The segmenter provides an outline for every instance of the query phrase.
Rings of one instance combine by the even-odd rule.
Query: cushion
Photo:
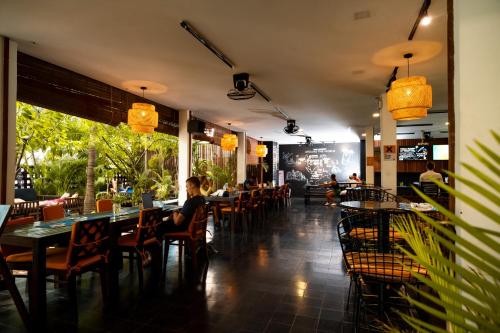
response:
[[[69,198],[71,196],[70,193],[66,192],[59,198],[62,199]]]
[[[73,198],[78,198],[79,196],[78,192],[76,192],[70,197]]]
[[[32,188],[25,188],[23,189],[15,189],[15,197],[18,198],[22,199],[26,201],[36,201],[37,199],[36,193],[34,189]]]
[[[14,201],[14,203],[19,203],[26,202],[26,201],[20,198],[15,198]]]

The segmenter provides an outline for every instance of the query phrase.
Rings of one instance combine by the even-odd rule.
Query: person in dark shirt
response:
[[[200,191],[200,187],[201,185],[199,179],[196,177],[191,177],[186,180],[186,187],[189,199],[185,201],[184,205],[180,211],[175,211],[164,224],[163,233],[169,232],[186,231],[188,228],[192,218],[194,215],[198,207],[205,204],[205,199],[202,195]]]

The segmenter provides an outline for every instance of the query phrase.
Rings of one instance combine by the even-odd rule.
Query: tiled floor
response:
[[[336,234],[336,224],[339,214],[339,209],[321,206],[319,202],[304,207],[303,200],[292,201],[292,206],[269,215],[264,225],[255,225],[239,230],[232,237],[228,230],[215,230],[212,244],[219,252],[212,256],[205,286],[197,285],[179,278],[176,251],[170,251],[168,276],[164,287],[149,288],[142,294],[138,292],[136,275],[130,276],[127,268],[120,274],[120,297],[114,305],[103,308],[100,295],[99,278],[90,274],[83,277],[79,291],[79,321],[77,325],[71,321],[68,309],[69,305],[64,288],[54,290],[49,282],[48,311],[50,332],[292,332],[351,332],[351,314],[344,311],[349,281],[342,267],[341,251]],[[22,325],[6,292],[2,291],[0,295],[0,332],[22,332]],[[19,285],[24,296],[24,281],[20,280]]]

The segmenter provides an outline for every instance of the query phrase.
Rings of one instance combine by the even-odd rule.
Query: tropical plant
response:
[[[467,147],[488,173],[468,163],[462,163],[463,167],[471,173],[477,180],[469,179],[451,172],[445,172],[468,188],[468,192],[460,192],[440,182],[435,182],[440,188],[469,206],[492,223],[494,230],[476,227],[474,221],[466,221],[415,188],[419,195],[449,219],[450,224],[461,231],[456,233],[441,222],[432,219],[420,212],[415,213],[429,225],[425,227],[414,219],[400,219],[396,227],[411,247],[412,252],[400,249],[428,270],[428,277],[413,274],[421,283],[430,288],[433,292],[410,285],[406,286],[418,297],[402,295],[410,304],[431,315],[446,322],[446,329],[412,316],[401,313],[402,318],[415,330],[419,332],[500,332],[500,241],[500,235],[498,231],[500,223],[500,216],[498,212],[500,205],[500,157],[497,153],[500,147],[500,136],[495,132],[491,132],[498,146],[494,150],[475,140],[477,148]],[[459,258],[459,263],[454,258]]]
[[[154,185],[151,187],[156,193],[156,197],[159,199],[166,200],[170,198],[170,195],[174,189],[172,177],[167,169],[163,169],[160,174],[154,171],[152,171]]]

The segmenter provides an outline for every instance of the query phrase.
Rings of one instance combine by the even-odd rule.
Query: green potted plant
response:
[[[427,228],[413,219],[400,220],[395,226],[403,236],[413,251],[402,251],[428,270],[429,276],[413,275],[427,288],[417,288],[412,285],[406,285],[414,295],[404,294],[402,295],[411,305],[446,323],[446,328],[407,314],[400,313],[401,317],[417,332],[500,332],[500,235],[498,231],[500,223],[500,156],[496,152],[500,151],[500,135],[491,131],[498,147],[492,149],[475,140],[476,148],[468,147],[469,151],[474,155],[484,171],[477,167],[466,163],[462,163],[463,168],[469,171],[473,176],[467,178],[450,172],[446,173],[468,188],[468,192],[460,192],[440,182],[435,182],[439,187],[467,205],[491,223],[491,229],[477,227],[477,221],[467,221],[440,205],[434,200],[415,189],[420,196],[435,207],[449,219],[448,223],[461,231],[456,233],[444,224],[416,211],[420,218],[427,222]],[[458,263],[455,258],[461,258]],[[393,327],[389,331],[396,331]]]

